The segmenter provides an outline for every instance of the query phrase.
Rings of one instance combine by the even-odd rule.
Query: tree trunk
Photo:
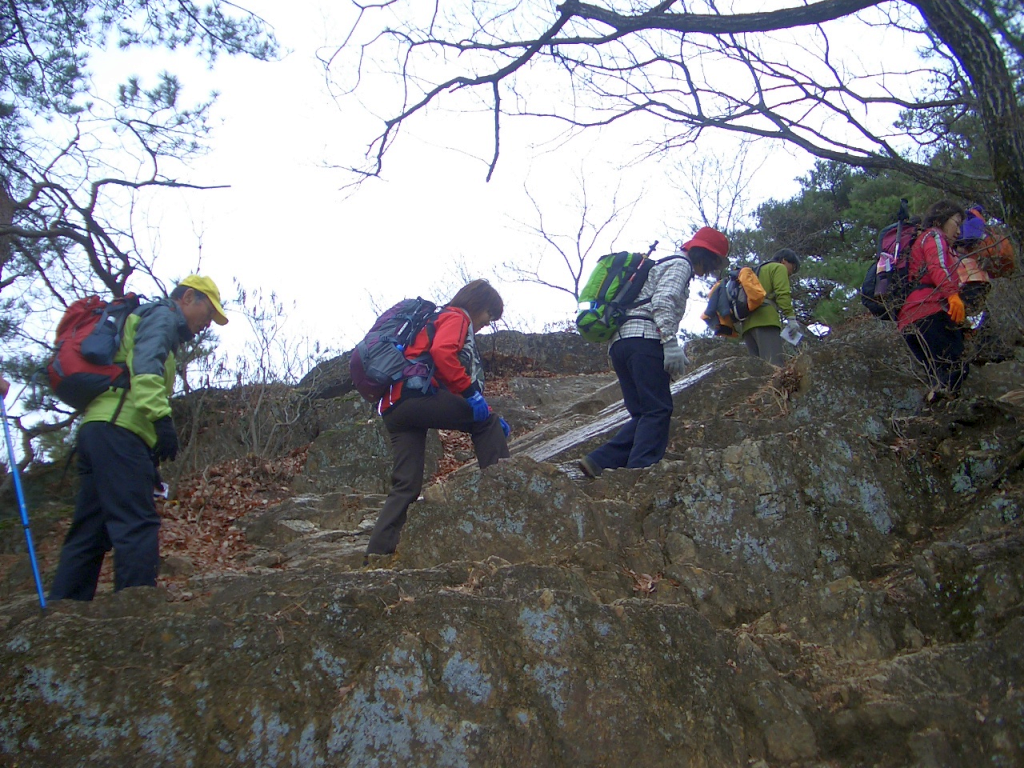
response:
[[[1004,55],[990,29],[958,0],[909,0],[921,13],[927,24],[956,57],[969,77],[976,99],[976,109],[981,118],[991,159],[993,176],[1002,198],[1004,220],[1014,232],[1019,242],[1024,234],[1024,112],[1018,102],[1013,79],[1007,67]]]

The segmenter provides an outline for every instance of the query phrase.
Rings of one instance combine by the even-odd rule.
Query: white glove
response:
[[[664,368],[669,373],[670,377],[675,378],[681,376],[690,362],[685,353],[684,348],[680,346],[674,340],[667,343],[663,344],[664,360]]]
[[[795,346],[799,344],[804,334],[804,330],[798,322],[794,319],[785,319],[781,333],[781,338],[790,344]]]

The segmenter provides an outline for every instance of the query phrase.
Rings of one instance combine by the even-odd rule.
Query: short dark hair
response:
[[[956,215],[960,215],[963,219],[965,213],[964,209],[953,201],[947,199],[943,199],[933,204],[927,211],[924,217],[923,224],[925,228],[941,227],[951,218]]]
[[[773,262],[779,262],[777,263],[787,262],[794,265],[794,273],[799,271],[800,264],[800,260],[797,254],[792,249],[786,248],[778,250],[772,259]]]
[[[699,272],[704,275],[716,273],[725,268],[728,264],[728,258],[720,255],[702,246],[692,246],[686,250],[686,254],[692,266]]]
[[[182,300],[186,292],[191,289],[196,295],[212,305],[212,302],[206,294],[199,290],[187,285],[177,285],[170,293],[169,298],[176,301]]]
[[[490,316],[492,322],[500,319],[503,313],[503,300],[496,290],[484,279],[478,279],[469,283],[459,290],[446,306],[458,307],[473,315],[486,310]]]

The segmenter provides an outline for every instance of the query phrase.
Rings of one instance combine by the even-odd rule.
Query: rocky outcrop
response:
[[[246,573],[193,575],[191,602],[168,602],[159,590],[129,590],[83,605],[58,603],[43,617],[26,593],[0,606],[0,754],[17,765],[122,765],[127,754],[145,765],[361,766],[365,765],[930,766],[1016,765],[1024,761],[1024,554],[1021,408],[993,397],[1021,378],[1024,361],[1010,360],[975,373],[962,400],[926,409],[916,371],[888,328],[865,322],[827,340],[810,340],[783,370],[747,357],[739,346],[702,340],[690,346],[694,368],[674,386],[676,410],[667,459],[651,469],[606,471],[598,480],[584,479],[573,462],[627,418],[606,372],[512,382],[501,403],[514,418],[513,458],[481,472],[470,464],[428,486],[411,511],[398,556],[364,570],[361,553],[383,496],[389,463],[382,433],[361,404],[334,403],[337,425],[320,433],[294,498],[240,521],[253,550]]]
[[[504,375],[525,370],[561,375],[585,374],[607,372],[610,368],[605,348],[585,341],[576,333],[531,334],[514,331],[497,331],[478,335],[477,342],[486,370],[493,375]],[[340,397],[354,390],[349,371],[349,361],[352,355],[350,351],[316,367],[299,382],[298,389],[320,398]]]
[[[765,661],[748,663],[756,648],[714,628],[690,607],[658,606],[632,599],[608,606],[594,600],[583,583],[561,568],[507,565],[493,560],[474,567],[462,565],[405,573],[338,574],[332,580],[293,574],[235,580],[186,610],[163,602],[151,591],[130,590],[92,605],[59,605],[47,619],[25,619],[17,625],[17,665],[3,672],[7,703],[0,744],[17,750],[19,764],[120,765],[129,753],[148,765],[617,765],[742,764],[752,755],[791,760],[816,754],[816,735],[802,712],[802,695]],[[36,722],[52,726],[41,740]]]
[[[298,494],[321,493],[353,488],[376,493],[386,493],[390,488],[391,454],[387,433],[373,407],[359,399],[348,396],[342,401],[343,405],[332,410],[333,423],[324,425],[323,429],[310,444],[309,455],[303,473],[292,482],[292,490]],[[428,477],[436,474],[441,451],[437,435],[435,431],[428,436],[426,471]]]

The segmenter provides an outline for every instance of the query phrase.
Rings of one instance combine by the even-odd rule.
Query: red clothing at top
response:
[[[910,284],[918,286],[909,295],[898,315],[898,326],[900,330],[926,317],[941,312],[948,312],[948,298],[960,292],[962,283],[957,270],[958,258],[944,234],[939,228],[929,228],[919,236],[912,247],[908,264]]]
[[[463,309],[455,307],[445,307],[433,322],[434,333],[432,341],[426,327],[420,331],[404,352],[406,358],[413,359],[429,349],[435,368],[431,383],[435,386],[440,386],[455,394],[466,396],[478,391],[468,371],[458,357],[467,341],[471,326],[470,317]],[[400,381],[393,385],[379,405],[379,412],[384,413],[401,399],[404,382]]]

